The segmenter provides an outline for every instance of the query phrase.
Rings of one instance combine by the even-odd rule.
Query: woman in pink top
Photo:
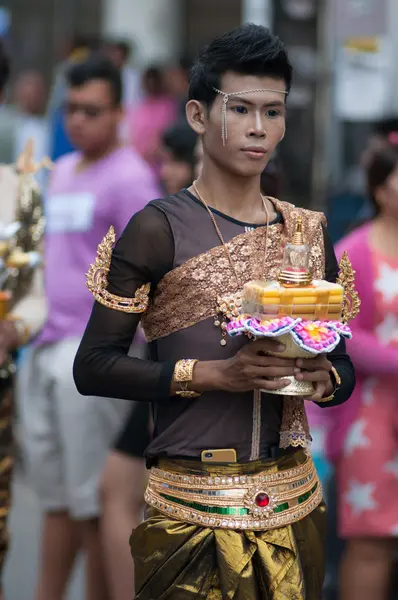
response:
[[[388,146],[375,151],[367,166],[369,189],[378,213],[373,221],[357,229],[339,243],[338,254],[347,250],[356,273],[356,283],[362,302],[361,313],[352,323],[354,336],[348,347],[357,375],[357,387],[349,403],[337,410],[331,409],[328,446],[329,456],[336,464],[339,492],[339,507],[340,533],[348,542],[341,570],[341,600],[384,600],[388,598],[398,530],[398,412],[397,408],[398,388],[398,147]]]
[[[158,67],[150,67],[144,72],[142,84],[145,94],[144,99],[136,106],[131,109],[129,120],[131,142],[133,146],[142,157],[153,167],[158,171],[161,161],[161,137],[166,128],[175,120],[177,113],[176,101],[168,95],[165,85],[163,72]]]

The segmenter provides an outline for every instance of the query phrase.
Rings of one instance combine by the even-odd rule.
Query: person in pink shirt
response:
[[[73,360],[92,308],[92,297],[86,287],[84,274],[95,257],[98,241],[113,224],[117,235],[121,234],[132,215],[141,210],[159,192],[152,171],[133,149],[121,146],[117,137],[121,118],[122,85],[119,71],[105,58],[93,57],[86,62],[73,66],[68,74],[68,90],[64,109],[68,134],[73,144],[79,151],[66,155],[56,163],[46,203],[45,276],[49,311],[46,324],[30,354],[23,364],[19,378],[19,402],[27,467],[44,512],[41,546],[41,563],[35,600],[62,600],[78,551],[86,554],[87,584],[86,600],[108,600],[99,529],[100,506],[99,489],[101,475],[109,449],[131,409],[131,405],[122,400],[99,400],[94,397],[83,399],[77,391],[72,376]]]
[[[398,518],[396,501],[398,496],[398,415],[396,408],[398,377],[398,146],[385,144],[372,152],[367,164],[368,187],[377,213],[374,219],[358,228],[339,242],[336,253],[340,256],[346,249],[356,272],[356,286],[361,299],[361,312],[352,323],[353,338],[347,345],[357,373],[357,385],[350,402],[343,406],[331,409],[326,417],[328,433],[327,447],[329,457],[336,466],[339,504],[339,528],[341,536],[348,541],[342,564],[340,582],[341,600],[388,600],[398,532]]]
[[[143,73],[143,85],[145,96],[141,102],[131,108],[129,118],[132,145],[143,158],[151,165],[158,170],[161,162],[161,138],[163,133],[168,126],[175,121],[177,114],[177,107],[176,102],[167,92],[162,71],[156,67],[150,67]]]

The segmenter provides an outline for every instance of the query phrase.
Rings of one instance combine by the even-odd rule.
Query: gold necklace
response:
[[[193,188],[195,193],[206,209],[209,215],[226,254],[233,274],[234,274],[237,284],[240,289],[236,294],[231,294],[217,298],[217,312],[214,324],[217,327],[221,327],[222,333],[221,346],[227,346],[226,335],[227,320],[238,316],[241,305],[241,295],[243,287],[241,279],[238,276],[229,248],[224,239],[213,214],[206,201],[199,192],[196,181],[193,181]],[[267,218],[266,226],[265,243],[263,263],[259,274],[259,278],[263,277],[265,272],[265,267],[268,245],[268,234],[270,219],[269,211],[264,197],[261,194],[261,198]],[[219,317],[220,313],[222,316],[221,321]]]

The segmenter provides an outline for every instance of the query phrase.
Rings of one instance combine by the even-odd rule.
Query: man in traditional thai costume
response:
[[[201,176],[191,187],[165,199],[155,200],[131,220],[112,253],[112,233],[101,244],[97,264],[89,271],[88,282],[97,300],[74,364],[75,379],[79,392],[152,402],[155,423],[154,436],[145,453],[151,472],[146,497],[146,520],[132,533],[131,544],[135,567],[136,599],[279,600],[319,600],[322,589],[325,510],[320,486],[308,451],[309,437],[303,398],[290,398],[268,393],[283,390],[293,376],[297,382],[314,382],[315,392],[309,400],[328,407],[347,401],[354,386],[354,371],[343,342],[330,354],[304,361],[271,356],[279,347],[275,340],[249,342],[246,337],[226,337],[226,324],[235,312],[244,283],[256,279],[275,279],[281,266],[282,248],[293,234],[298,217],[302,218],[305,236],[311,248],[311,275],[335,282],[339,269],[325,228],[324,216],[260,195],[260,175],[285,132],[286,101],[291,85],[292,70],[282,42],[261,26],[245,25],[217,39],[202,52],[192,70],[187,116],[191,126],[202,138],[204,156]],[[150,346],[150,360],[144,361],[127,357],[130,342],[141,319]]]

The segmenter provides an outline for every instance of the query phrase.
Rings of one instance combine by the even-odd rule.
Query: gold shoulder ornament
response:
[[[359,314],[361,302],[357,291],[355,288],[355,271],[352,266],[351,262],[346,251],[345,250],[339,264],[340,269],[337,283],[344,288],[342,318],[343,322],[346,323],[354,318]]]
[[[88,288],[92,293],[96,301],[105,306],[112,309],[128,313],[137,314],[144,313],[147,309],[149,305],[149,295],[151,284],[147,283],[137,290],[133,298],[121,297],[113,294],[107,291],[108,277],[112,256],[112,252],[115,241],[115,232],[112,225],[97,249],[97,255],[95,261],[90,267],[86,277],[86,284]]]

